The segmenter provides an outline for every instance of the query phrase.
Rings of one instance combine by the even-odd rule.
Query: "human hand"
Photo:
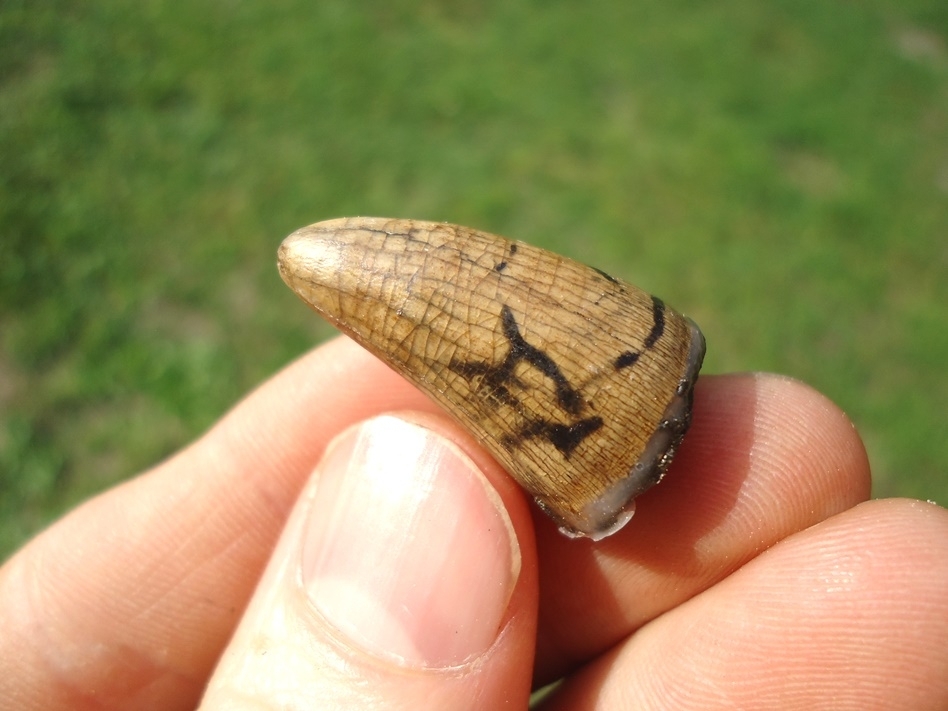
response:
[[[948,514],[938,506],[902,500],[869,501],[869,466],[859,437],[838,408],[804,385],[774,376],[702,376],[697,387],[694,423],[665,482],[639,498],[638,513],[622,531],[600,543],[566,540],[480,448],[421,394],[349,340],[338,338],[290,366],[247,398],[204,437],[168,461],[83,505],[32,541],[0,569],[0,709],[188,709],[246,709],[467,709],[526,708],[531,688],[565,676],[565,683],[542,703],[544,709],[934,709],[948,706]]]

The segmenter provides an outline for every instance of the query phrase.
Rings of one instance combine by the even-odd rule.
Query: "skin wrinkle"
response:
[[[19,605],[14,604],[17,613],[9,618],[16,623],[3,625],[7,634],[17,635],[21,657],[30,668],[29,674],[43,673],[52,682],[46,685],[43,698],[52,704],[56,698],[67,700],[69,707],[80,711],[113,708],[116,704],[137,696],[146,696],[149,689],[162,683],[193,684],[200,689],[200,682],[193,682],[139,651],[135,646],[109,644],[107,640],[90,642],[98,637],[87,635],[84,627],[72,625],[74,617],[68,613],[68,604],[56,604],[63,594],[59,587],[44,581],[53,580],[44,567],[31,566],[29,560],[43,561],[41,555],[14,566],[5,580],[9,590],[25,592]],[[82,601],[81,595],[63,599],[63,603]],[[90,687],[90,677],[99,680]],[[56,609],[66,612],[65,616],[56,614]],[[52,624],[57,619],[63,620],[61,624]]]
[[[801,497],[797,501],[822,502],[824,509],[809,514],[819,520],[836,511],[841,498],[847,498],[848,492],[843,491],[839,478],[831,475],[857,467],[864,469],[867,475],[859,491],[861,498],[868,498],[870,485],[868,459],[853,427],[832,403],[819,395],[811,401],[824,419],[832,419],[842,428],[850,429],[852,436],[845,440],[846,447],[839,446],[839,442],[829,437],[832,427],[811,428],[810,423],[814,418],[814,413],[801,409],[803,401],[793,400],[792,428],[787,420],[776,417],[777,411],[770,412],[772,419],[765,423],[770,441],[787,441],[790,446],[780,450],[771,447],[754,450],[755,456],[767,457],[766,467],[781,473],[781,480],[786,482],[788,487],[810,486],[809,496]],[[819,467],[819,471],[803,477],[792,462],[802,462]],[[822,454],[818,461],[814,461],[804,455],[817,450]],[[772,393],[778,392],[773,387],[777,383],[772,383],[770,389]],[[795,382],[789,378],[782,382]]]

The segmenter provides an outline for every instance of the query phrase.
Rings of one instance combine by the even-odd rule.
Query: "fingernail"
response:
[[[303,545],[303,581],[312,604],[333,627],[370,653],[410,666],[437,668],[455,666],[484,653],[497,638],[520,568],[520,553],[513,527],[499,495],[476,465],[453,443],[429,429],[388,415],[368,421],[343,433],[332,443],[321,464]]]

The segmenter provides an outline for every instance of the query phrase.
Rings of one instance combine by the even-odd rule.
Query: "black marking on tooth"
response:
[[[584,439],[603,426],[603,419],[597,416],[580,420],[571,424],[552,423],[541,420],[535,420],[530,422],[519,431],[517,437],[507,436],[503,438],[503,443],[507,446],[514,446],[525,440],[539,437],[551,442],[563,455],[567,460],[575,448],[579,446]]]
[[[634,365],[640,357],[639,353],[632,351],[625,351],[616,358],[614,362],[614,366],[617,371],[627,367]]]
[[[508,260],[502,260],[492,268],[497,272],[501,272],[507,268],[508,264]],[[511,259],[517,252],[517,245],[513,243],[509,243],[509,254]]]
[[[653,347],[663,334],[665,323],[665,306],[661,299],[652,296],[653,312],[653,325],[643,345],[647,349]]]
[[[567,458],[583,440],[604,425],[601,417],[580,418],[586,404],[578,390],[573,388],[558,366],[548,354],[527,342],[521,334],[512,311],[507,305],[502,305],[501,317],[503,334],[509,344],[509,351],[499,364],[452,360],[448,368],[468,380],[481,379],[478,389],[483,388],[485,397],[498,403],[509,406],[525,421],[515,435],[507,435],[501,439],[504,446],[510,448],[518,445],[527,439],[542,438],[548,441]],[[531,417],[521,400],[512,392],[512,388],[525,389],[526,385],[514,372],[520,361],[529,364],[552,382],[558,406],[571,416],[572,422],[562,423]]]
[[[611,283],[618,285],[619,281],[614,277],[607,273],[595,267],[590,267],[597,273]]]
[[[663,302],[656,297],[652,297],[653,311],[653,324],[651,329],[644,342],[644,349],[651,349],[663,334],[665,323],[665,315],[664,317],[665,306]],[[629,350],[622,353],[613,361],[613,365],[616,370],[620,370],[634,365],[640,357],[642,353]]]
[[[511,393],[508,385],[513,385],[521,388],[525,387],[523,382],[512,373],[506,374],[503,378],[498,373],[498,369],[486,363],[479,363],[467,361],[452,361],[449,365],[450,369],[468,380],[472,380],[477,377],[484,376],[483,385],[488,388],[488,397],[502,404],[517,408],[520,404],[516,397]]]
[[[516,363],[522,360],[527,362],[553,381],[555,387],[558,404],[565,410],[573,415],[579,415],[582,408],[582,400],[579,394],[570,384],[554,361],[544,352],[528,343],[521,335],[514,316],[509,307],[505,305],[502,308],[502,318],[504,334],[510,344],[510,350],[504,362],[501,366],[503,372],[511,374]]]

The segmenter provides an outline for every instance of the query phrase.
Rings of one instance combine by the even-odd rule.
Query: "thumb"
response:
[[[202,709],[353,708],[458,709],[528,706],[535,642],[537,595],[535,553],[529,511],[522,496],[498,466],[442,422],[419,416],[407,419],[383,415],[346,430],[331,443],[295,507],[251,603],[207,688]],[[454,441],[464,442],[479,464]]]

